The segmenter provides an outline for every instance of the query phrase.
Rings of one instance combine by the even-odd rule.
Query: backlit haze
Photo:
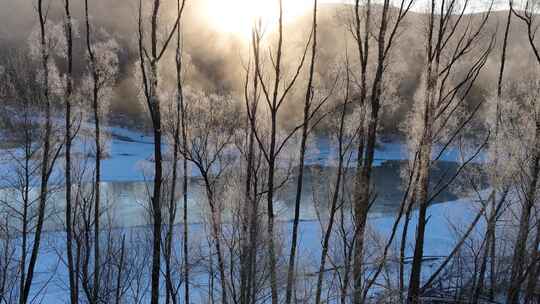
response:
[[[226,33],[233,34],[246,39],[250,37],[252,28],[255,21],[261,20],[263,27],[267,28],[276,25],[279,19],[279,0],[208,0],[205,9],[206,20],[214,27],[218,30]],[[313,0],[283,0],[283,17],[284,23],[290,22],[309,11],[313,6]],[[470,12],[479,12],[487,9],[491,5],[491,0],[475,0],[468,1],[466,10]],[[429,5],[430,1],[426,0],[416,0],[412,8],[413,11],[419,11],[426,10]],[[494,0],[493,5],[494,10],[507,9],[506,1]],[[345,3],[354,4],[355,0],[320,0],[319,4],[332,3]],[[397,0],[392,0],[392,5],[399,6],[401,2]],[[458,1],[456,8],[458,11],[462,1]],[[374,3],[383,2],[375,0]]]
[[[207,19],[212,26],[221,31],[238,35],[244,38],[250,37],[252,27],[255,21],[261,20],[264,27],[275,25],[279,19],[279,5],[277,0],[231,0],[227,1],[219,0],[209,0],[206,9]],[[313,0],[283,0],[283,18],[284,22],[290,21],[307,12],[313,5]]]

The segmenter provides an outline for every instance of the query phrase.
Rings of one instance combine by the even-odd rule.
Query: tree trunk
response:
[[[324,236],[319,269],[317,279],[315,302],[317,304],[321,304],[321,297],[327,257],[329,249],[330,239],[332,234],[335,217],[337,211],[340,192],[341,182],[343,171],[345,154],[344,147],[344,139],[345,117],[347,110],[350,80],[348,66],[347,69],[347,83],[346,94],[341,114],[339,131],[338,136],[338,168],[336,180],[330,208],[329,222]]]
[[[30,174],[29,170],[31,156],[30,151],[32,143],[28,130],[25,130],[25,175],[23,201],[22,227],[21,236],[21,249],[20,274],[20,291],[24,290],[25,279],[26,275],[26,262],[28,235],[28,223],[29,225],[28,213],[30,205]],[[6,253],[6,259],[8,256]],[[8,265],[6,262],[6,267]]]
[[[161,231],[162,225],[161,202],[161,192],[163,175],[162,172],[162,136],[161,115],[160,102],[157,94],[158,84],[158,64],[158,23],[160,4],[160,0],[154,0],[151,22],[151,71],[149,103],[152,119],[154,138],[154,182],[153,193],[151,201],[152,205],[153,227],[153,248],[151,278],[151,304],[159,304],[160,278],[161,256]]]
[[[360,14],[360,0],[355,0],[355,20],[356,38],[361,66],[361,81],[359,105],[362,109],[362,114],[359,123],[359,140],[357,152],[357,160],[353,197],[354,204],[353,205],[355,218],[355,235],[353,261],[353,300],[355,304],[362,304],[362,294],[364,238],[368,207],[361,204],[362,193],[364,192],[365,182],[362,176],[364,165],[364,158],[366,139],[364,120],[367,95],[367,67],[369,56],[369,34],[371,26],[371,1],[369,0],[366,5],[366,15],[364,19],[365,25],[363,40],[361,38],[361,24],[362,20]]]
[[[20,300],[20,304],[27,304],[29,298],[32,285],[35,268],[38,260],[42,231],[44,222],[48,192],[48,185],[52,163],[50,158],[52,125],[51,116],[51,108],[49,86],[49,55],[46,37],[46,20],[45,13],[43,9],[43,0],[38,0],[38,9],[40,29],[41,49],[41,62],[44,80],[43,85],[43,96],[45,104],[45,127],[43,139],[43,152],[41,168],[40,194],[39,199],[37,222],[34,236],[34,240],[26,277],[24,287],[21,291]]]
[[[410,281],[409,286],[408,303],[420,303],[420,281],[423,258],[424,240],[425,231],[427,223],[426,214],[428,206],[428,195],[431,148],[431,143],[424,143],[421,149],[420,166],[419,168],[420,172],[420,177],[418,187],[418,196],[420,200],[418,220],[414,253]]]
[[[161,239],[161,228],[162,224],[161,207],[162,166],[161,135],[161,120],[159,106],[156,104],[154,123],[154,142],[155,140],[154,148],[155,168],[154,187],[152,199],[153,227],[153,247],[151,279],[152,283],[151,294],[151,304],[159,304],[160,267],[161,247],[160,241]]]
[[[419,148],[419,169],[418,183],[415,188],[416,193],[415,195],[419,202],[419,210],[417,231],[409,285],[408,298],[407,303],[419,303],[420,291],[420,283],[423,258],[424,240],[425,231],[427,223],[426,214],[429,203],[429,185],[431,162],[432,145],[433,105],[436,94],[438,79],[438,60],[435,64],[431,61],[428,65],[427,76],[427,85],[424,99],[423,128],[423,134]]]
[[[405,264],[405,254],[408,234],[410,222],[411,214],[416,197],[415,196],[416,194],[414,187],[406,207],[404,223],[403,229],[400,242],[399,267],[399,286],[400,298],[401,302],[404,302],[405,286],[404,282],[405,280],[405,270],[404,272]],[[411,183],[415,188],[418,183],[418,174],[416,168],[411,169],[415,171],[410,175],[413,180]]]
[[[487,270],[487,264],[489,259],[490,267],[490,274],[491,282],[489,288],[489,298],[492,302],[494,298],[494,291],[496,280],[495,276],[496,250],[496,232],[497,208],[496,204],[497,196],[497,191],[494,189],[491,200],[492,208],[488,223],[488,227],[486,231],[486,242],[480,270],[479,277],[473,297],[473,303],[477,303],[479,299],[480,295],[484,288],[485,280],[485,274]],[[497,96],[495,131],[495,167],[498,171],[498,166],[499,156],[498,149],[500,117],[500,104],[502,101],[502,86],[504,75],[506,59],[507,47],[512,15],[512,10],[509,10],[505,29],[499,73],[498,77]]]
[[[125,251],[125,235],[123,235],[122,238],[120,254],[120,260],[118,264],[117,278],[115,296],[115,304],[121,304],[121,295],[122,283],[121,285],[124,267]]]
[[[370,100],[370,109],[367,128],[367,134],[363,133],[366,142],[365,153],[362,163],[362,167],[361,171],[357,171],[357,180],[355,186],[355,203],[357,232],[355,258],[355,288],[354,301],[356,304],[364,302],[364,295],[366,292],[362,290],[362,269],[365,238],[365,233],[370,202],[372,169],[377,138],[377,133],[380,105],[380,100],[382,93],[383,77],[384,75],[387,52],[386,34],[388,25],[388,16],[390,7],[388,1],[384,1],[377,41],[378,53],[376,70],[374,79],[372,84]],[[366,22],[367,32],[369,29],[369,17],[371,13],[371,1],[368,0],[367,4],[368,16]],[[369,52],[369,46],[367,43],[364,52]],[[367,86],[361,90],[365,90],[362,94],[367,94]],[[365,77],[365,71],[361,74]],[[363,157],[359,153],[358,158]],[[367,64],[367,57],[364,63]]]
[[[293,298],[295,266],[298,236],[298,229],[300,217],[300,206],[301,202],[303,185],[304,165],[307,143],[309,128],[310,130],[311,105],[313,97],[313,82],[317,51],[317,17],[318,1],[314,0],[312,28],[313,36],[311,60],[308,83],[306,93],[304,107],[304,116],[302,128],[302,133],[300,149],[300,154],[298,170],[296,195],[291,246],[289,257],[289,264],[287,276],[286,297],[285,303],[290,304]]]
[[[251,104],[250,103],[248,89],[249,83],[249,72],[246,77],[245,90],[246,106],[248,114],[248,146],[246,172],[246,181],[244,197],[245,201],[244,212],[243,234],[242,237],[244,239],[242,251],[241,264],[241,287],[240,304],[250,304],[252,300],[251,296],[253,283],[255,280],[255,274],[252,270],[254,266],[254,256],[256,253],[255,229],[257,213],[257,199],[255,175],[255,145],[256,119],[258,107],[258,97],[259,85],[258,76],[260,56],[258,50],[260,43],[260,39],[257,35],[258,29],[253,28],[253,48],[255,71],[253,75],[253,88]]]
[[[273,201],[274,199],[275,185],[274,187],[275,179],[276,161],[277,157],[276,152],[277,129],[278,99],[279,87],[281,80],[281,71],[283,44],[283,0],[279,0],[278,43],[275,68],[275,77],[273,95],[270,106],[271,125],[270,140],[270,146],[268,156],[267,206],[267,215],[268,219],[267,228],[267,241],[270,277],[271,299],[272,304],[278,304],[278,300],[277,261],[275,249],[275,239],[274,230],[275,218]]]
[[[175,217],[177,212],[176,193],[178,174],[178,165],[180,142],[180,134],[183,123],[182,119],[183,115],[183,100],[182,69],[181,31],[180,26],[177,26],[177,41],[175,58],[176,62],[177,92],[176,112],[175,115],[173,135],[173,159],[171,187],[169,202],[169,210],[168,229],[166,235],[165,249],[166,253],[165,270],[167,293],[166,304],[172,299],[173,304],[177,303],[176,291],[173,288],[171,261],[172,257],[172,241],[174,234]],[[183,8],[179,0],[177,2],[178,17],[182,14]],[[189,303],[189,291],[186,289],[186,303]],[[187,246],[187,238],[184,238],[184,242]],[[183,229],[187,229],[187,225]],[[186,285],[189,283],[186,281]]]
[[[493,200],[489,200],[492,201],[492,211],[489,216],[488,227],[486,231],[486,238],[484,246],[484,251],[480,268],[478,281],[475,288],[473,295],[472,303],[474,304],[478,303],[481,294],[484,289],[485,279],[485,275],[489,258],[488,259],[492,246],[490,245],[494,242],[495,216],[495,204]],[[494,263],[492,260],[490,263]],[[495,274],[491,274],[492,276]]]
[[[65,174],[66,208],[65,213],[67,262],[69,275],[70,298],[71,304],[78,304],[78,286],[76,285],[75,274],[76,276],[73,258],[72,205],[71,149],[72,141],[71,118],[71,102],[73,90],[73,45],[72,22],[70,7],[70,0],[65,0],[65,32],[67,47],[67,56],[68,70],[66,76],[65,112],[65,160]]]
[[[183,182],[182,186],[183,196],[183,255],[184,267],[183,271],[184,281],[184,299],[186,304],[190,303],[190,296],[189,253],[189,247],[188,243],[189,239],[188,218],[188,160],[184,155],[183,160]],[[178,0],[177,5],[178,11],[177,48],[176,60],[177,68],[177,86],[179,101],[180,121],[183,151],[187,151],[187,137],[186,114],[186,110],[183,91],[182,73],[183,61],[182,62],[181,35],[180,21],[185,7],[185,0]]]
[[[540,250],[538,249],[540,246],[540,222],[536,216],[536,234],[535,239],[533,243],[532,249],[530,270],[528,276],[528,280],[526,289],[525,302],[527,304],[533,304],[536,296],[537,303],[539,299],[538,290],[537,291],[538,286],[540,267]]]
[[[524,265],[526,264],[527,246],[527,242],[529,234],[531,216],[536,200],[539,175],[540,171],[540,120],[537,116],[536,127],[535,142],[534,144],[532,165],[530,171],[530,179],[527,192],[520,216],[518,235],[516,240],[512,262],[512,266],[508,292],[507,298],[507,302],[511,304],[517,304],[520,300],[520,291],[523,280],[524,270]]]
[[[189,262],[189,252],[188,237],[189,235],[188,224],[188,161],[184,156],[183,158],[183,246],[184,268],[184,284],[185,288],[184,290],[185,294],[184,295],[185,303],[190,303],[190,279],[189,273],[190,269]],[[187,135],[185,117],[185,107],[183,97],[181,100],[181,105],[182,137],[182,143],[184,151],[187,149]]]
[[[100,251],[100,239],[99,235],[100,231],[100,203],[101,161],[102,155],[101,142],[100,121],[99,88],[99,77],[96,68],[96,61],[94,51],[91,43],[91,31],[88,10],[88,0],[85,0],[86,41],[86,46],[89,58],[93,85],[92,92],[92,106],[94,118],[95,135],[95,159],[94,200],[94,277],[92,291],[93,303],[99,303],[100,279],[100,270],[101,266]]]
[[[271,159],[269,163],[268,180],[267,207],[268,222],[267,225],[267,242],[269,259],[270,277],[270,281],[272,304],[278,304],[277,277],[277,265],[275,249],[274,222],[275,223],[273,203],[274,195],[275,162],[274,157],[275,152],[276,130],[276,118],[274,113],[272,116],[271,146],[270,151]]]
[[[254,228],[250,226],[253,222],[252,217],[256,217],[256,210],[254,210],[255,202],[255,194],[252,195],[252,179],[254,159],[254,147],[255,143],[254,132],[251,128],[251,123],[249,129],[246,174],[246,184],[244,198],[244,211],[242,237],[243,243],[241,263],[240,304],[250,304],[250,298],[249,281],[255,279],[250,276],[251,262],[251,254],[254,253],[250,250],[253,245],[251,242],[250,231]],[[256,113],[255,100],[253,102],[252,113]]]
[[[203,176],[205,183],[206,192],[211,214],[211,220],[212,232],[214,240],[218,262],[218,269],[220,277],[221,284],[222,304],[228,304],[227,285],[225,270],[225,265],[223,253],[221,246],[221,210],[216,207],[215,203],[214,192],[208,177],[208,172],[201,172]]]
[[[172,243],[174,232],[175,219],[177,210],[176,199],[176,192],[179,151],[180,123],[181,108],[179,98],[180,100],[180,90],[178,90],[177,105],[176,109],[175,124],[173,134],[173,157],[171,187],[169,196],[168,217],[168,230],[166,231],[165,250],[165,271],[167,294],[166,303],[170,303],[171,298],[173,303],[173,304],[177,304],[176,293],[173,286],[172,275],[172,269],[171,265],[172,259]],[[182,84],[178,84],[179,88]],[[181,81],[178,78],[178,83]]]

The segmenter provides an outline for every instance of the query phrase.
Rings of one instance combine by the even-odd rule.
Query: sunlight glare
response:
[[[278,0],[208,0],[207,16],[209,21],[214,27],[220,31],[230,33],[241,36],[244,38],[249,38],[251,34],[251,30],[255,20],[261,17],[264,27],[272,26],[277,23],[279,15],[279,4]],[[284,22],[292,21],[307,12],[312,5],[313,0],[283,0]]]

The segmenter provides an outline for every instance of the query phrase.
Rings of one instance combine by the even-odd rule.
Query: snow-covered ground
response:
[[[425,243],[425,256],[446,256],[452,249],[461,235],[468,227],[477,214],[478,206],[472,199],[462,199],[441,204],[434,205],[428,209],[429,223]],[[39,296],[44,298],[42,303],[68,303],[68,297],[66,266],[59,259],[59,255],[64,254],[64,234],[59,232],[48,232],[45,237],[46,241],[41,250],[40,261],[37,273],[36,283],[34,287],[35,293],[43,288]],[[320,222],[313,220],[300,222],[299,254],[302,258],[301,264],[309,266],[305,271],[315,271],[320,259],[322,232]],[[396,218],[391,215],[371,214],[368,223],[372,232],[385,238],[389,235]],[[189,224],[190,236],[190,246],[202,250],[207,250],[208,243],[206,239],[207,233],[203,224]],[[195,303],[197,298],[202,303],[207,291],[207,275],[202,273],[193,278],[193,295]],[[283,245],[288,247],[290,232],[293,224],[289,221],[281,221],[278,227],[282,236]],[[427,276],[439,265],[437,260],[425,262],[424,275]],[[408,234],[408,244],[406,256],[412,256],[412,245],[414,241],[414,231]],[[149,233],[148,227],[136,227],[130,229],[128,233]],[[416,213],[411,220],[411,228],[416,226]],[[480,230],[484,229],[484,224],[481,220],[475,229]],[[119,230],[118,234],[125,233],[129,230]],[[177,229],[181,229],[180,225]],[[455,227],[459,227],[456,231]]]
[[[146,208],[148,184],[144,181],[152,180],[147,169],[152,162],[153,148],[153,138],[145,134],[127,129],[114,127],[105,129],[109,134],[108,157],[102,161],[103,190],[111,221],[117,229],[135,230],[144,231],[148,229]],[[48,223],[48,230],[40,258],[34,291],[38,292],[43,286],[43,303],[67,303],[67,282],[66,267],[58,258],[63,252],[64,235],[60,232],[56,232],[61,225],[62,203],[57,203],[51,213],[53,215]],[[465,198],[431,206],[428,211],[429,221],[425,244],[425,256],[440,256],[448,254],[455,243],[459,232],[455,228],[466,229],[476,215],[478,207],[471,199]],[[320,257],[321,228],[313,204],[302,204],[302,221],[300,225],[300,254],[308,261],[306,265],[317,265]],[[189,201],[190,219],[189,229],[193,247],[207,247],[206,234],[202,223],[204,209],[199,204],[202,198],[192,194]],[[384,161],[404,160],[408,159],[406,145],[397,141],[380,143],[375,154],[376,166],[381,166]],[[369,225],[374,233],[387,238],[395,221],[395,214],[387,212],[371,212],[369,219]],[[326,138],[318,138],[315,143],[315,148],[309,152],[308,165],[327,165],[335,154]],[[283,234],[283,242],[288,245],[291,227],[291,208],[284,202],[278,200],[277,205],[280,228]],[[16,149],[0,151],[0,177],[7,178],[13,177],[14,163],[9,153],[20,153]],[[460,161],[459,149],[450,148],[440,159],[447,161]],[[91,151],[91,142],[78,141],[75,150],[82,151]],[[12,194],[6,183],[1,183],[0,197],[5,198]],[[199,297],[203,295],[207,284],[203,275],[197,283],[202,288]],[[196,187],[198,172],[191,168],[192,186]],[[61,188],[53,196],[52,200],[61,202],[63,195]],[[56,174],[57,181],[61,181],[62,162],[60,160]],[[414,242],[414,228],[408,234],[409,245]],[[416,218],[413,214],[409,228],[416,227]],[[412,255],[412,247],[408,245],[406,255]],[[484,229],[482,220],[476,229]],[[485,156],[481,155],[476,162],[482,162]],[[438,262],[434,261],[432,266]]]

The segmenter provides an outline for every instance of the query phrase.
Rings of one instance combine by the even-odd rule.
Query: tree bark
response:
[[[367,221],[367,217],[370,205],[372,169],[377,138],[377,132],[384,74],[387,55],[387,49],[391,44],[391,40],[387,43],[387,33],[390,4],[388,0],[385,0],[383,4],[379,29],[377,36],[377,61],[375,75],[371,89],[369,117],[367,123],[367,132],[361,132],[361,135],[366,137],[361,142],[358,151],[358,165],[362,164],[357,169],[354,193],[354,198],[356,221],[356,233],[354,267],[354,303],[357,304],[364,302],[362,282],[362,269],[365,241],[365,234]],[[367,4],[366,29],[364,47],[359,53],[365,57],[361,60],[362,66],[362,80],[363,86],[361,94],[364,100],[362,103],[366,102],[367,87],[365,77],[366,77],[368,53],[370,52],[369,48],[368,37],[370,29],[371,8],[371,1],[367,0]],[[359,29],[360,25],[357,23],[357,39],[359,39]],[[358,1],[356,2],[357,8],[357,22],[359,22],[358,9]],[[365,128],[362,124],[360,128]]]
[[[50,155],[51,149],[51,136],[52,132],[51,107],[49,85],[49,54],[46,36],[46,21],[45,12],[43,6],[43,0],[38,0],[38,10],[40,31],[41,61],[41,66],[43,70],[43,100],[45,104],[45,121],[43,141],[43,151],[41,169],[41,175],[38,212],[37,221],[32,249],[24,285],[24,287],[21,291],[20,300],[20,304],[27,304],[29,298],[34,276],[35,267],[38,261],[41,237],[45,216],[46,206],[49,189],[48,185],[52,164]]]
[[[529,271],[527,284],[525,296],[525,304],[531,304],[535,302],[535,297],[537,303],[540,298],[537,290],[538,286],[540,267],[540,250],[538,249],[540,245],[540,222],[537,214],[536,225],[536,235],[533,244],[532,248],[530,271]]]
[[[479,274],[479,278],[473,296],[473,303],[477,303],[484,288],[485,274],[487,270],[488,259],[490,263],[490,269],[491,283],[489,287],[489,299],[492,301],[494,297],[495,280],[496,234],[497,207],[495,203],[497,194],[495,189],[492,194],[492,207],[486,232],[486,242]],[[503,42],[497,89],[497,97],[495,131],[495,140],[499,141],[500,109],[500,104],[502,101],[502,86],[504,75],[506,61],[507,47],[512,15],[512,10],[509,10],[507,18]],[[499,155],[498,150],[498,143],[495,141],[495,167],[497,171]]]
[[[203,170],[201,172],[203,176],[205,183],[206,192],[211,214],[211,220],[212,232],[214,239],[215,247],[218,260],[218,269],[220,277],[221,285],[221,291],[222,297],[221,302],[224,304],[228,303],[227,283],[225,271],[225,263],[223,253],[221,246],[221,211],[217,208],[213,191],[208,175],[210,173]]]
[[[436,93],[438,85],[440,44],[440,35],[435,47],[433,44],[435,9],[434,1],[432,1],[428,42],[428,63],[426,75],[426,90],[423,103],[424,109],[422,118],[423,128],[423,134],[419,146],[419,176],[418,183],[415,189],[417,193],[415,194],[419,201],[419,210],[417,231],[409,285],[407,303],[419,303],[420,291],[420,283],[424,244],[424,235],[427,222],[426,215],[427,209],[429,204],[428,199],[431,160],[433,128],[434,103],[436,99]]]
[[[248,124],[247,128],[248,136],[248,144],[246,172],[246,181],[244,197],[244,219],[242,237],[244,239],[242,251],[241,271],[240,304],[251,304],[255,297],[252,295],[256,279],[255,265],[257,241],[256,238],[257,214],[258,210],[257,197],[257,182],[255,169],[256,163],[256,153],[255,146],[256,142],[255,135],[257,126],[256,121],[256,117],[258,112],[259,90],[259,82],[258,78],[260,66],[260,56],[259,52],[260,44],[259,28],[255,25],[252,30],[252,44],[254,60],[254,70],[252,82],[252,92],[250,95],[248,90],[250,73],[247,73],[245,83],[245,94],[246,110],[248,114]]]
[[[369,36],[371,25],[371,1],[368,0],[366,6],[365,26],[363,40],[361,34],[360,0],[355,0],[355,20],[356,38],[361,66],[361,82],[359,104],[362,109],[362,115],[359,122],[359,134],[357,154],[357,161],[353,193],[355,222],[355,235],[353,261],[353,300],[355,304],[362,304],[362,299],[364,240],[365,229],[367,217],[367,206],[364,206],[361,202],[362,193],[364,192],[365,182],[362,176],[364,165],[364,158],[366,137],[364,116],[366,112],[367,86],[367,66],[369,58]]]
[[[507,302],[512,304],[520,302],[520,291],[522,283],[525,280],[524,275],[524,266],[526,259],[531,216],[537,197],[537,191],[540,168],[540,118],[537,112],[535,116],[536,123],[534,147],[531,152],[533,156],[529,176],[530,180],[525,197],[524,205],[522,207],[519,225],[518,235],[517,237],[512,260],[512,266],[507,298]],[[527,31],[529,44],[538,64],[540,64],[540,53],[535,43],[535,38],[536,28],[534,25],[535,18],[534,5],[531,1],[527,0],[525,4],[525,10],[519,13],[513,9],[513,1],[510,1],[510,8],[513,14],[523,21],[527,27]],[[536,273],[535,264],[539,261],[533,261],[532,268],[528,270]],[[534,250],[533,256],[537,255],[538,242]],[[529,281],[528,288],[534,283]],[[538,107],[535,104],[536,112]]]
[[[307,87],[304,106],[304,116],[303,120],[299,162],[297,178],[297,184],[295,202],[295,206],[292,236],[291,247],[289,257],[289,263],[287,275],[286,296],[285,303],[290,304],[292,300],[294,288],[294,278],[298,236],[298,229],[300,217],[300,207],[302,196],[305,153],[306,155],[307,140],[309,135],[310,123],[310,117],[312,117],[311,108],[313,96],[313,82],[317,51],[317,21],[318,1],[315,0],[313,8],[313,18],[312,25],[313,37],[311,55],[311,61]],[[340,180],[341,176],[338,177]]]
[[[88,0],[85,0],[86,43],[86,46],[89,58],[92,80],[92,106],[94,119],[95,137],[95,157],[94,198],[94,268],[92,293],[93,303],[99,303],[101,257],[100,259],[100,207],[100,199],[101,193],[100,189],[101,177],[101,157],[102,159],[100,112],[99,95],[99,77],[96,65],[97,64],[91,40],[91,30],[88,9]]]
[[[343,173],[345,156],[346,152],[344,144],[344,139],[345,117],[349,100],[349,87],[350,83],[349,74],[349,68],[347,65],[347,74],[345,99],[342,108],[340,119],[340,125],[338,133],[338,164],[337,175],[332,198],[328,225],[325,232],[322,247],[319,270],[318,273],[315,300],[315,304],[320,304],[323,285],[323,280],[325,272],[326,262],[329,249],[330,239],[332,234],[336,213],[338,210],[338,204],[342,177]]]
[[[520,215],[519,228],[513,255],[511,273],[507,298],[507,302],[511,304],[517,304],[520,300],[520,291],[523,280],[524,270],[524,265],[526,264],[527,246],[527,242],[529,234],[531,216],[536,201],[538,182],[540,170],[540,117],[536,117],[536,130],[532,163],[529,174],[530,180],[523,207]]]
[[[67,46],[67,52],[66,54],[68,66],[66,77],[65,110],[65,174],[66,208],[65,212],[66,238],[66,245],[67,261],[69,276],[70,300],[72,304],[78,303],[78,286],[76,285],[74,261],[73,256],[72,207],[72,183],[71,170],[72,172],[71,159],[72,132],[71,123],[71,102],[73,91],[73,38],[72,21],[70,9],[70,0],[65,0],[65,34]]]

